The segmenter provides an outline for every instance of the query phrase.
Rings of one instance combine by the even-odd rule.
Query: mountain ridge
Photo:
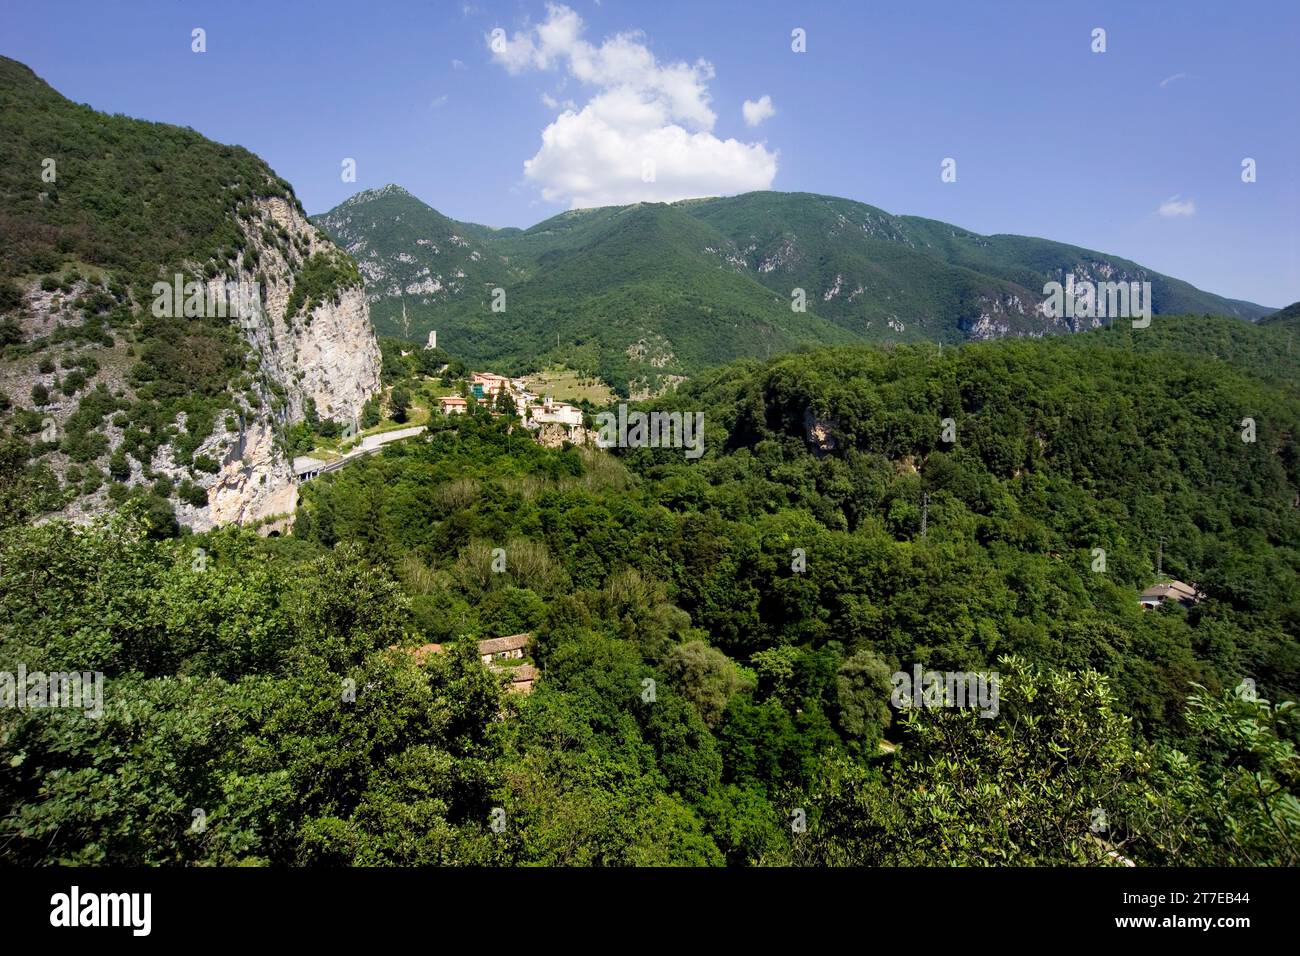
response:
[[[368,286],[379,332],[419,340],[430,330],[466,359],[513,367],[580,356],[585,370],[633,393],[735,358],[768,356],[776,349],[841,342],[964,341],[1080,332],[1107,324],[1107,320],[1047,316],[1042,289],[1048,282],[1149,282],[1154,315],[1209,313],[1255,322],[1273,310],[1255,303],[1218,296],[1120,257],[1052,240],[1006,234],[985,236],[938,220],[894,215],[862,202],[814,193],[752,192],[734,196],[568,210],[528,227],[499,229],[450,220],[400,186],[392,184],[356,195],[313,219],[381,279],[406,278],[405,285]],[[739,320],[719,344],[700,339],[718,317],[695,311],[700,328],[689,327],[691,291],[714,297],[715,314],[734,309]],[[434,234],[456,229],[457,248],[430,252],[427,236],[394,229],[392,220],[425,224]],[[495,288],[505,290],[505,315],[490,310]],[[419,282],[433,276],[438,287],[429,295]]]

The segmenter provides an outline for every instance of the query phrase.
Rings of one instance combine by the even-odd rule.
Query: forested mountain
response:
[[[1300,325],[1300,301],[1267,316],[1260,320],[1261,324],[1280,324],[1295,329]]]
[[[421,319],[434,307],[465,295],[478,296],[484,290],[522,275],[485,244],[486,227],[469,227],[446,218],[399,187],[392,185],[361,192],[323,215],[312,217],[312,221],[338,240],[357,263],[365,281],[372,321],[384,333],[408,338],[420,338],[427,329]]]
[[[454,224],[402,189],[390,186],[360,194],[315,220],[361,258],[381,331],[418,340],[436,327],[444,343],[469,360],[515,368],[564,360],[634,395],[738,357],[765,358],[795,346],[858,342],[959,341],[1088,330],[1110,320],[1045,316],[1043,288],[1046,282],[1150,282],[1154,314],[1209,313],[1254,321],[1270,310],[1252,303],[1223,299],[1120,258],[1051,241],[1015,236],[983,236],[937,221],[896,216],[862,203],[816,194],[761,192],[726,198],[573,210],[521,231]],[[791,309],[796,289],[802,290],[804,312]],[[493,312],[493,289],[506,291]]]
[[[79,520],[137,497],[145,503],[160,534],[232,521],[249,522],[293,512],[297,493],[283,441],[286,427],[312,417],[352,421],[378,384],[379,355],[355,264],[307,221],[290,186],[248,150],[211,142],[189,129],[108,115],[69,101],[16,61],[0,57],[0,470],[9,489],[4,503],[20,515],[60,514]]]
[[[175,127],[100,114],[67,101],[20,64],[0,58],[0,806],[0,863],[8,865],[1300,865],[1300,506],[1300,360],[1295,313],[1219,299],[1120,259],[1041,240],[980,235],[830,197],[779,193],[573,211],[521,231],[450,221],[394,186],[361,194],[310,224],[288,185],[252,154]],[[488,361],[503,371],[557,361],[649,399],[631,408],[702,421],[702,455],[630,441],[609,449],[534,436],[509,397],[472,402],[468,371]],[[1047,321],[1035,315],[1043,282],[1065,276],[1152,282],[1158,318],[1147,328]],[[331,418],[407,425],[418,405],[424,429],[300,484],[287,464],[287,433],[311,444]],[[255,317],[159,312],[155,281],[179,276],[207,292],[236,282],[259,290]],[[15,703],[16,673],[99,675],[99,710]],[[899,674],[967,674],[994,693],[977,707],[897,693]],[[1187,582],[1189,598],[1144,610],[1138,595],[1162,577]],[[386,331],[421,341],[436,327],[440,350],[374,342],[366,296]],[[483,662],[479,640],[508,635],[528,658]],[[582,438],[609,392],[587,388]],[[283,513],[284,537],[261,537],[250,526]]]
[[[1254,323],[1206,315],[1177,317],[1164,321],[1153,321],[1150,327],[1136,329],[1125,323],[1120,323],[1068,340],[1079,345],[1090,345],[1099,341],[1110,346],[1138,353],[1174,352],[1216,359],[1292,393],[1300,391],[1300,312],[1284,310]]]
[[[910,216],[895,216],[860,202],[808,193],[761,192],[685,203],[692,214],[715,225],[746,251],[747,260],[761,280],[777,289],[796,283],[817,294],[818,310],[853,328],[865,322],[868,337],[879,337],[878,325],[917,323],[924,333],[910,338],[949,341],[1087,329],[1086,319],[1053,325],[1036,310],[1046,281],[1064,282],[1069,273],[1078,281],[1151,281],[1154,314],[1207,313],[1254,320],[1270,311],[1263,306],[1210,294],[1121,258],[1049,240],[1013,235],[983,236],[946,223]]]
[[[442,343],[472,362],[491,362],[505,368],[558,360],[636,393],[740,356],[766,357],[805,344],[848,343],[857,337],[814,314],[791,311],[789,293],[779,294],[752,280],[729,240],[676,206],[647,204],[564,214],[525,231],[471,240],[463,247],[435,232],[433,245],[424,244],[419,229],[452,229],[449,221],[397,187],[385,187],[381,195],[364,194],[314,220],[360,257],[363,271],[382,273],[383,290],[399,285],[405,290],[395,298],[369,284],[378,330],[418,339],[435,327]],[[492,306],[496,287],[503,290],[496,312]],[[460,277],[442,289],[448,275]],[[407,240],[391,241],[399,231]]]
[[[0,820],[0,852],[17,861],[430,864],[1116,864],[1295,864],[1300,824],[1294,709],[1274,705],[1300,692],[1300,447],[1300,400],[1223,360],[1160,348],[1138,349],[1104,334],[1064,340],[824,349],[706,372],[654,407],[705,414],[705,456],[692,462],[678,449],[545,448],[485,409],[434,421],[428,436],[306,485],[293,540],[266,541],[233,531],[200,535],[212,565],[196,571],[172,543],[144,540],[127,515],[100,529],[14,528],[0,536],[0,647],[47,668],[100,666],[127,673],[102,722],[23,716],[0,744],[0,797],[21,810]],[[1000,673],[1000,718],[951,707],[903,712],[890,705],[891,674],[914,668]],[[473,638],[524,632],[542,676],[529,697],[505,696],[474,655]],[[1205,597],[1193,607],[1142,611],[1136,594],[1153,579],[1162,541],[1163,569],[1195,584]],[[206,837],[187,833],[193,806],[206,808]],[[407,651],[432,641],[448,650],[417,660]]]

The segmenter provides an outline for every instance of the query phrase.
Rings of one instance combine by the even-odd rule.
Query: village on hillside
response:
[[[544,439],[554,432],[564,440],[580,442],[583,436],[583,411],[578,407],[530,392],[524,378],[511,378],[490,372],[472,372],[468,380],[470,396],[452,395],[439,398],[440,411],[444,414],[464,414],[468,409],[470,401],[485,405],[495,412],[503,394],[513,403],[515,411],[524,427],[537,433],[538,440],[550,444]]]
[[[484,409],[495,417],[510,409],[538,443],[555,448],[566,442],[583,445],[593,437],[585,427],[583,408],[554,398],[548,391],[552,383],[546,378],[510,377],[490,371],[453,370],[447,361],[431,369],[426,364],[425,382],[430,379],[427,370],[442,376],[442,389],[450,389],[450,394],[431,393],[397,401],[397,386],[375,398],[376,409],[381,401],[389,406],[389,423],[380,426],[378,412],[372,421],[359,423],[365,431],[358,432],[357,423],[338,425],[338,431],[305,450],[293,458],[294,474],[300,483],[336,470],[391,443],[422,434],[428,425],[420,423],[422,416],[467,414],[472,406]],[[401,358],[437,353],[436,332],[431,332],[423,350],[401,350]]]

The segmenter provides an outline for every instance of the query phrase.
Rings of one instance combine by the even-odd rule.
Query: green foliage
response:
[[[1295,751],[1295,709],[1291,701],[1274,706],[1245,689],[1213,695],[1200,688],[1188,701],[1188,722],[1191,733],[1184,750],[1160,747],[1152,759],[1153,794],[1132,802],[1125,823],[1126,835],[1146,863],[1173,867],[1186,864],[1296,866],[1300,861],[1300,758]]]
[[[53,371],[53,354],[62,355],[64,375],[33,390],[33,399],[45,406],[51,390],[81,402],[65,426],[60,448],[78,465],[94,463],[123,477],[122,458],[108,463],[107,418],[122,431],[121,452],[147,464],[168,444],[175,461],[186,462],[223,419],[227,427],[263,404],[258,393],[276,386],[261,374],[238,322],[228,318],[154,316],[151,306],[153,282],[179,274],[186,279],[233,277],[235,261],[259,264],[246,238],[259,203],[282,199],[302,213],[290,187],[255,156],[241,148],[214,144],[188,129],[102,114],[64,99],[21,64],[0,57],[0,193],[4,198],[0,233],[0,313],[21,312],[23,283],[40,274],[39,288],[57,294],[57,303],[75,318],[28,342],[21,325],[6,317],[0,330],[5,359],[30,364],[35,351],[60,345],[38,359],[42,375]],[[354,262],[328,246],[307,258],[308,244],[277,225],[262,231],[297,270],[290,298],[293,312],[336,298],[341,289],[362,283]],[[161,489],[143,498],[158,527],[176,527]],[[57,180],[31,189],[30,177],[46,157],[57,158]],[[95,477],[67,483],[67,495],[89,494],[98,488]],[[119,504],[136,493],[114,488],[109,502]],[[216,471],[215,462],[203,455],[194,465],[201,471]],[[19,433],[35,434],[16,414],[11,419]],[[118,388],[124,370],[127,389]]]
[[[20,311],[23,304],[23,298],[21,290],[17,284],[9,280],[2,280],[0,284],[0,314]]]
[[[393,388],[389,396],[390,416],[395,423],[406,423],[411,403],[411,396],[405,387],[399,385]]]
[[[796,849],[796,856],[807,863],[827,865],[909,865],[1104,864],[1111,848],[1096,835],[1103,817],[1093,810],[1116,805],[1116,792],[1137,779],[1139,758],[1104,679],[1095,673],[1038,672],[1014,657],[1000,660],[1000,714],[989,720],[972,709],[909,709],[899,752],[882,774],[873,774],[844,760],[827,766],[810,789],[809,833]]]
[[[1285,698],[1300,688],[1292,638],[1297,616],[1297,432],[1300,408],[1276,389],[1211,359],[1161,352],[1157,361],[1102,340],[999,344],[949,349],[840,350],[721,370],[656,405],[706,412],[706,455],[693,463],[674,450],[627,450],[619,456],[632,473],[610,470],[611,456],[583,452],[576,475],[558,467],[564,456],[474,417],[435,422],[427,443],[413,443],[307,486],[297,531],[311,541],[359,541],[374,559],[401,569],[428,640],[513,630],[534,619],[537,598],[547,607],[534,652],[544,677],[519,718],[522,732],[555,690],[585,682],[633,709],[643,679],[690,706],[722,759],[718,778],[691,764],[680,791],[727,862],[937,862],[923,848],[945,846],[943,862],[1114,863],[1112,851],[1155,861],[1172,845],[1154,818],[1137,819],[1138,804],[1165,806],[1191,783],[1167,776],[1165,755],[1196,740],[1195,718],[1183,703],[1191,682],[1228,688],[1246,674]],[[1008,669],[1000,719],[944,712],[891,721],[889,674],[917,662],[944,670]],[[827,793],[852,802],[836,813],[862,815],[862,833],[845,823],[826,846],[791,840],[784,810]],[[1141,611],[1135,594],[1150,581],[1162,536],[1165,569],[1199,585],[1207,597],[1193,610]],[[992,770],[941,793],[918,775],[944,775],[967,743]],[[543,846],[587,820],[584,788],[568,820],[531,809]],[[1237,853],[1213,834],[1187,848],[1185,859],[1204,862]],[[1240,441],[1239,423],[1250,408],[1270,409],[1255,445]],[[561,780],[582,780],[586,771],[533,757]],[[632,656],[611,685],[610,639]],[[1093,802],[1106,795],[1107,832],[1093,829]],[[957,419],[957,445],[941,442],[940,417]],[[1095,762],[1072,764],[1052,746],[1086,750]],[[508,555],[506,573],[492,573],[492,546]],[[1095,546],[1108,551],[1104,575],[1090,569]],[[929,493],[927,536],[920,537],[920,497]],[[1296,789],[1280,768],[1274,800]],[[893,759],[880,754],[881,733],[901,748]],[[825,440],[810,441],[809,421],[823,423]],[[793,548],[806,552],[806,570],[792,568]],[[612,738],[582,736],[584,751]],[[741,799],[757,816],[723,807]],[[903,796],[924,787],[931,802]]]
[[[826,197],[765,195],[569,212],[523,232],[422,219],[446,252],[419,265],[465,260],[465,282],[426,302],[385,303],[382,375],[395,419],[466,372],[464,360],[410,346],[433,321],[467,360],[555,361],[633,391],[681,373],[697,377],[656,407],[705,415],[705,456],[693,462],[676,449],[543,448],[506,415],[435,416],[426,435],[304,484],[292,539],[263,540],[244,530],[176,536],[175,502],[207,503],[193,478],[173,482],[147,469],[164,442],[200,473],[218,468],[198,447],[254,393],[256,367],[233,323],[132,315],[141,287],[162,268],[215,276],[250,258],[239,223],[259,197],[292,195],[256,158],[182,130],[91,114],[4,59],[1,193],[17,197],[1,226],[0,277],[41,275],[83,318],[33,346],[7,321],[4,347],[30,370],[39,347],[67,356],[60,384],[80,397],[57,446],[73,464],[58,481],[36,410],[14,409],[0,448],[0,668],[101,670],[107,677],[104,717],[0,708],[0,861],[11,864],[530,865],[985,864],[1295,864],[1300,820],[1293,708],[1232,693],[1246,675],[1272,700],[1300,693],[1300,450],[1289,315],[1255,328],[1222,320],[1158,320],[1143,334],[1120,325],[1068,341],[826,350],[759,361],[800,344],[932,336],[956,342],[992,296],[1024,293],[1095,253],[1016,237],[984,237]],[[956,708],[894,710],[891,675],[912,668],[1000,673],[997,716]],[[261,234],[296,263],[289,315],[303,315],[362,280],[346,256],[318,252],[277,224]],[[509,695],[477,655],[476,639],[526,631],[538,681],[529,696]],[[1193,607],[1144,612],[1136,604],[1163,541],[1163,570],[1195,583],[1206,597]],[[90,527],[28,521],[104,487],[121,513]],[[1157,307],[1259,312],[1155,276]],[[114,334],[131,338],[130,399],[92,381],[113,360]],[[58,185],[40,199],[2,179],[62,155]],[[283,439],[294,450],[339,427],[311,408]],[[375,209],[410,208],[410,199],[386,189]],[[792,287],[809,292],[809,313],[790,312]],[[409,240],[395,215],[380,244]],[[21,310],[12,290],[0,285],[0,310]],[[1257,441],[1240,441],[1243,418],[1257,420]],[[505,313],[489,309],[497,285],[508,292]],[[873,290],[856,295],[851,277],[870,273]],[[122,433],[110,456],[104,424]]]
[[[763,358],[804,345],[862,342],[966,341],[982,318],[994,313],[1012,334],[1042,334],[1045,321],[1031,310],[1047,282],[1075,276],[1151,282],[1153,312],[1165,316],[1195,311],[1255,321],[1271,311],[1263,306],[1206,293],[1125,259],[1048,240],[1004,235],[984,236],[938,221],[900,216],[851,200],[806,193],[753,192],[733,197],[567,211],[525,230],[497,230],[449,220],[397,186],[361,192],[314,221],[345,245],[383,265],[384,285],[407,289],[433,278],[438,289],[380,297],[371,310],[380,333],[419,343],[435,328],[470,362],[518,372],[561,361],[585,375],[599,375],[621,394],[662,386],[667,375],[695,375],[709,366],[747,356]],[[794,289],[805,291],[806,312],[791,311]],[[493,307],[495,289],[505,290],[504,312]]]
[[[1,538],[0,668],[103,670],[107,675],[102,719],[87,718],[79,711],[3,711],[0,756],[8,770],[0,782],[0,805],[5,806],[0,855],[8,863],[213,864],[323,862],[473,862],[477,838],[452,826],[486,819],[498,687],[472,656],[452,655],[419,668],[408,655],[385,650],[403,637],[404,605],[391,584],[347,550],[308,559],[308,569],[276,556],[252,535],[225,533],[203,538],[204,561],[194,559],[189,544],[151,542],[138,519],[128,516],[96,529],[77,529],[61,524],[12,531]],[[195,833],[191,810],[204,808],[207,830]]]
[[[243,148],[214,145],[190,129],[102,114],[66,100],[18,62],[3,57],[0,64],[0,191],[6,198],[6,215],[0,228],[0,275],[55,271],[67,257],[117,270],[141,283],[186,260],[205,261],[221,244],[233,244],[236,232],[231,214],[238,200],[254,195],[283,196],[295,202],[286,184],[274,176],[261,161]],[[43,197],[29,183],[45,157],[57,157],[57,182],[42,185]],[[148,204],[132,201],[133,196],[149,196]]]
[[[1148,328],[1136,329],[1122,322],[1073,339],[1079,345],[1090,346],[1099,341],[1111,347],[1143,353],[1174,352],[1218,360],[1295,394],[1300,387],[1300,324],[1288,320],[1285,310],[1254,325],[1227,318],[1189,315],[1154,319]]]
[[[372,398],[365,401],[360,418],[360,427],[363,429],[370,429],[380,424],[381,416],[378,402]]]
[[[892,669],[874,653],[863,649],[842,662],[837,673],[837,699],[840,727],[846,738],[856,741],[866,753],[870,753],[877,747],[891,720],[888,704]]]
[[[293,317],[303,311],[310,312],[314,307],[335,301],[343,291],[350,287],[359,287],[362,283],[360,274],[355,264],[350,258],[332,250],[327,252],[317,252],[305,261],[294,279],[293,288],[286,306],[286,317]]]
[[[20,758],[6,853],[14,860],[380,864],[1057,864],[1287,862],[1296,839],[1296,771],[1289,711],[1210,692],[1183,704],[1190,683],[1234,687],[1242,672],[1289,697],[1295,677],[1287,632],[1295,618],[1294,514],[1293,404],[1265,385],[1173,354],[1153,363],[1108,347],[1007,343],[946,353],[838,351],[722,371],[677,396],[707,409],[707,455],[690,463],[676,452],[543,448],[504,418],[434,419],[428,435],[304,485],[292,551],[231,531],[153,543],[141,498],[139,525],[13,529],[0,539],[0,649],[43,664],[97,662],[122,675],[120,703],[155,715],[136,729],[146,743],[113,757],[121,721],[24,724],[0,759]],[[889,673],[919,662],[927,668],[1001,672],[998,716],[957,708],[891,713]],[[506,698],[475,656],[474,639],[523,631],[541,677],[531,696]],[[1164,534],[1166,567],[1199,582],[1209,596],[1192,611],[1141,612],[1134,595],[1151,573],[1148,546]],[[928,532],[890,525],[890,513],[928,490]],[[1257,451],[1236,437],[1241,406],[1271,408]],[[939,448],[936,406],[958,420],[958,446]],[[207,839],[187,836],[187,807],[209,807]],[[71,778],[38,803],[30,789],[57,767]],[[834,444],[809,444],[804,411],[811,408]],[[422,665],[388,647],[443,643]],[[1089,545],[1109,543],[1106,575],[1089,570]],[[100,826],[86,824],[86,791],[102,793]],[[790,828],[790,807],[806,809],[807,832]],[[176,744],[177,726],[195,727],[194,746]],[[351,710],[340,702],[347,679],[360,691]],[[1159,493],[1161,511],[1124,505]],[[1106,454],[1117,433],[1128,436],[1123,454]],[[207,570],[194,570],[194,546],[207,552]]]

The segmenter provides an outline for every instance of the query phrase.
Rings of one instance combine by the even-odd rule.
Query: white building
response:
[[[566,403],[555,402],[548,395],[540,408],[535,406],[530,409],[532,421],[538,425],[547,424],[559,424],[569,428],[580,427],[583,422],[583,414],[581,409]]]

